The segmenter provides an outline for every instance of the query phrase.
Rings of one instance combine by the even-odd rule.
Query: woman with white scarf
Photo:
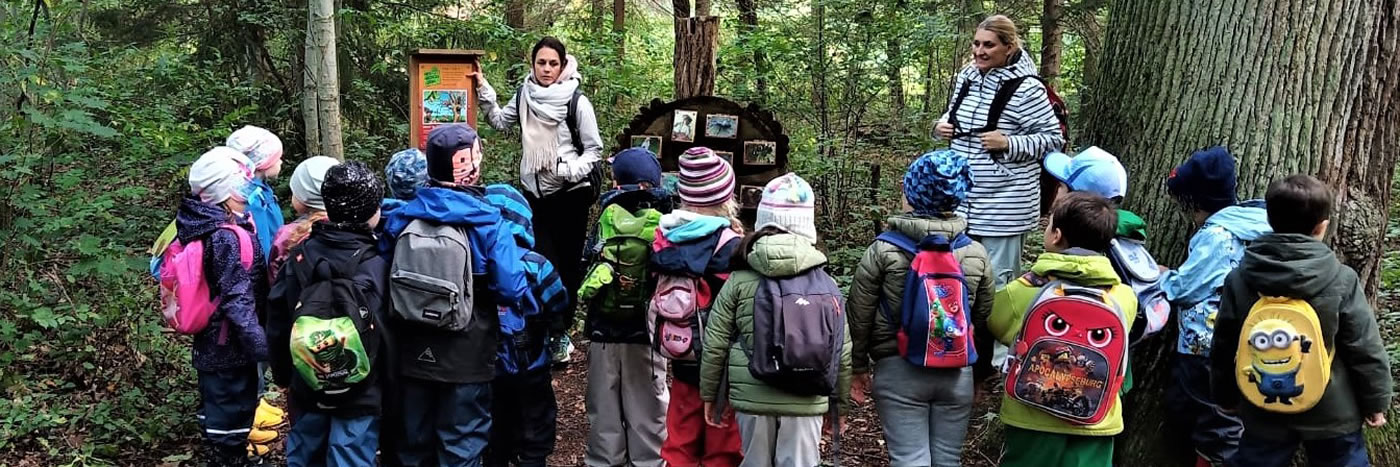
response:
[[[576,59],[566,53],[565,45],[555,37],[544,37],[532,49],[532,73],[505,107],[498,106],[496,93],[481,72],[474,73],[482,110],[491,126],[506,132],[518,122],[522,137],[521,180],[535,220],[536,250],[556,267],[565,286],[571,295],[579,288],[581,277],[581,258],[586,238],[589,212],[601,187],[593,187],[589,175],[601,161],[602,143],[593,106],[580,92],[581,77]],[[569,104],[576,94],[575,122],[578,133],[577,140],[566,122]]]

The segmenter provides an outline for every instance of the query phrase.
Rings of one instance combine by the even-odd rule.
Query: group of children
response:
[[[297,167],[290,180],[295,220],[285,226],[268,182],[280,173],[281,143],[267,130],[245,128],[190,166],[190,193],[180,203],[172,247],[153,268],[166,285],[185,261],[176,254],[203,243],[202,274],[215,310],[203,327],[190,328],[201,394],[200,419],[208,465],[244,465],[267,451],[250,435],[281,422],[281,414],[259,404],[265,364],[288,395],[288,465],[543,465],[554,448],[557,410],[550,373],[550,344],[567,330],[574,301],[586,308],[588,441],[585,463],[591,466],[817,466],[824,420],[839,434],[840,409],[872,390],[893,466],[959,465],[974,396],[975,333],[985,333],[1011,348],[1000,418],[1006,426],[1003,465],[1111,466],[1114,436],[1124,430],[1120,396],[1133,385],[1126,348],[1141,332],[1140,289],[1109,256],[1124,242],[1147,242],[1146,224],[1119,206],[1128,178],[1118,159],[1098,148],[1046,157],[1045,168],[1061,182],[1045,231],[1045,251],[1026,274],[998,290],[986,249],[966,235],[967,221],[954,213],[974,182],[967,159],[947,150],[928,153],[913,161],[900,183],[905,205],[863,255],[847,295],[826,272],[815,221],[815,197],[807,181],[789,172],[763,188],[752,232],[738,220],[733,167],[708,148],[694,147],[680,156],[678,189],[664,189],[658,156],[643,148],[624,149],[610,159],[613,187],[599,198],[600,220],[585,249],[583,285],[576,292],[563,288],[555,265],[535,252],[530,206],[510,185],[481,184],[482,143],[469,125],[436,127],[427,137],[426,150],[393,154],[382,179],[365,164],[312,156]],[[1204,465],[1285,465],[1301,442],[1317,465],[1366,465],[1360,425],[1381,426],[1391,398],[1389,363],[1359,281],[1323,244],[1333,203],[1329,188],[1309,176],[1293,176],[1272,184],[1265,201],[1236,202],[1234,158],[1221,147],[1194,153],[1165,183],[1198,225],[1187,261],[1153,283],[1177,310],[1181,329],[1170,406]],[[1299,381],[1267,370],[1281,360],[1256,358],[1248,376],[1272,401],[1260,407],[1242,382],[1236,347],[1277,353],[1297,346],[1332,357],[1324,392],[1306,396],[1267,388]],[[1260,295],[1299,298],[1314,308],[1321,333],[1260,331],[1251,311]],[[1317,404],[1288,414],[1270,408],[1279,401]]]

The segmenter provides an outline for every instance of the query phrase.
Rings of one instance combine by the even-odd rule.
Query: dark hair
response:
[[[1065,243],[1072,248],[1083,248],[1100,252],[1107,251],[1117,229],[1118,217],[1117,211],[1108,200],[1096,194],[1085,192],[1072,192],[1056,200],[1051,210],[1051,222],[1054,228],[1059,230]]]
[[[538,41],[534,46],[530,57],[533,64],[540,50],[546,47],[550,48],[556,51],[560,57],[561,65],[567,65],[567,54],[565,45],[559,39],[552,36],[546,36]]]
[[[1299,174],[1273,182],[1268,188],[1265,198],[1269,224],[1276,233],[1290,233],[1310,235],[1317,225],[1330,218],[1334,202],[1334,195],[1331,188],[1312,176]]]

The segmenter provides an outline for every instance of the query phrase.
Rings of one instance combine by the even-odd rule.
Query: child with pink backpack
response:
[[[179,333],[194,334],[192,358],[197,374],[201,402],[198,415],[204,440],[200,455],[208,465],[244,465],[247,461],[246,446],[259,402],[257,363],[268,361],[268,345],[256,312],[266,299],[267,284],[262,253],[257,246],[243,191],[253,178],[245,155],[227,147],[217,147],[203,154],[190,168],[189,180],[191,194],[183,199],[177,213],[177,238],[165,252],[160,270],[163,308],[167,323]]]
[[[742,461],[740,436],[732,412],[724,418],[723,428],[706,425],[699,387],[701,342],[711,301],[728,278],[731,258],[740,242],[744,227],[737,217],[737,205],[734,199],[735,176],[731,165],[708,148],[696,147],[686,151],[679,160],[681,207],[661,218],[650,259],[651,271],[657,273],[657,283],[648,314],[654,348],[663,356],[672,360],[671,397],[666,418],[667,437],[662,446],[661,458],[669,465],[679,467],[732,467]]]

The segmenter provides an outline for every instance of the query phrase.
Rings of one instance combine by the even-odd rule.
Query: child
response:
[[[268,344],[256,312],[267,298],[263,256],[254,242],[253,266],[246,270],[240,262],[240,242],[237,234],[224,226],[232,223],[252,237],[254,228],[247,212],[245,191],[252,178],[245,155],[225,147],[217,147],[202,155],[190,168],[189,179],[191,194],[183,199],[176,218],[178,239],[183,245],[202,238],[206,249],[205,278],[218,306],[208,326],[194,337],[193,365],[196,369],[201,402],[198,417],[204,434],[203,455],[209,465],[244,465],[247,461],[246,446],[259,402],[257,363],[268,361]]]
[[[686,151],[679,159],[681,208],[662,217],[650,261],[652,273],[703,278],[712,294],[720,290],[731,269],[730,261],[740,242],[744,227],[736,216],[737,206],[733,198],[735,178],[732,166],[708,148],[696,147]],[[730,467],[739,465],[742,458],[740,436],[731,414],[722,421],[723,429],[706,424],[700,392],[699,362],[673,360],[671,398],[666,416],[667,436],[662,448],[662,459],[669,465],[680,467]]]
[[[524,196],[510,185],[496,184],[485,187],[486,200],[501,210],[501,215],[524,255],[521,261],[530,285],[529,299],[522,301],[519,307],[501,307],[500,312],[501,341],[497,351],[499,356],[496,376],[493,385],[491,440],[487,466],[543,467],[554,449],[556,430],[557,404],[552,384],[548,346],[553,329],[559,328],[571,306],[567,292],[553,266],[547,259],[532,250],[535,241],[529,204]]]
[[[1009,284],[997,293],[987,327],[998,340],[1014,349],[1027,345],[1018,341],[1027,313],[1041,292],[1040,287],[1046,280],[1059,280],[1071,285],[1105,290],[1119,310],[1136,310],[1137,300],[1131,288],[1122,284],[1104,253],[1113,237],[1117,222],[1116,213],[1109,201],[1095,194],[1074,192],[1055,201],[1045,233],[1045,253],[1038,257],[1030,272]],[[1113,436],[1123,431],[1120,399],[1114,397],[1103,420],[1091,425],[1073,424],[1035,407],[1003,394],[1000,415],[1005,425],[1005,452],[1001,466],[1111,466],[1114,444]],[[1135,313],[1123,312],[1123,329],[1130,329]],[[1126,341],[1127,336],[1110,334],[1108,338]],[[1115,392],[1119,388],[1104,388]]]
[[[280,230],[284,223],[282,211],[274,192],[268,181],[278,177],[282,168],[283,144],[279,138],[268,130],[254,126],[245,126],[229,135],[225,145],[246,155],[252,165],[254,172],[254,178],[248,189],[248,208],[257,231],[257,236],[263,252],[270,252],[275,234]]]
[[[1232,457],[1237,448],[1243,427],[1239,419],[1214,402],[1211,396],[1209,356],[1221,289],[1226,277],[1241,261],[1247,244],[1270,232],[1267,216],[1262,201],[1250,201],[1237,205],[1235,161],[1225,148],[1219,146],[1198,151],[1174,170],[1166,182],[1169,193],[1186,209],[1194,225],[1200,226],[1190,240],[1187,259],[1178,269],[1166,271],[1161,286],[1178,314],[1179,337],[1172,379],[1176,383],[1169,387],[1166,395],[1170,409],[1168,418],[1176,433],[1189,433],[1196,453],[1198,466],[1223,463]]]
[[[392,155],[385,169],[385,179],[391,197],[384,199],[381,204],[382,217],[387,218],[396,210],[404,206],[416,197],[416,190],[428,186],[427,165],[425,155],[416,148],[409,148],[398,152]],[[391,254],[394,243],[392,237],[383,234],[383,223],[379,229],[380,237],[379,241],[381,253]]]
[[[588,305],[585,329],[589,342],[587,410],[589,429],[586,464],[592,466],[634,465],[647,467],[660,465],[662,444],[666,436],[666,413],[670,398],[666,382],[666,360],[655,354],[650,344],[644,303],[627,317],[619,304],[604,300],[604,288],[617,281],[601,257],[603,245],[600,233],[595,232],[587,250],[595,264],[590,270],[577,296]],[[644,240],[655,237],[656,223],[663,214],[671,212],[670,193],[660,189],[661,168],[655,154],[643,148],[628,148],[611,159],[612,178],[616,187],[601,196],[600,232],[605,227],[619,229],[617,224],[643,217],[649,221],[636,232]],[[635,286],[645,288],[635,294],[644,300],[652,295],[653,287],[645,280]],[[651,244],[635,245],[643,258],[650,254]]]
[[[292,206],[298,218],[291,223],[284,226],[278,231],[271,250],[269,265],[273,274],[279,273],[289,251],[307,238],[311,231],[313,225],[326,220],[325,207],[321,192],[322,183],[328,170],[341,163],[336,159],[325,156],[315,156],[307,159],[299,164],[291,177],[290,184],[292,195]]]
[[[913,256],[891,243],[876,241],[868,247],[855,273],[847,306],[855,377],[852,392],[858,401],[871,386],[870,361],[875,361],[875,398],[892,466],[958,466],[974,395],[973,368],[923,368],[901,359],[896,336],[901,327],[897,317],[903,303],[906,276]],[[953,212],[965,198],[972,179],[967,159],[950,151],[933,151],[913,161],[903,179],[905,213],[888,218],[887,228],[917,243],[929,235],[941,235],[950,240],[967,231],[967,220]],[[966,280],[972,320],[982,324],[991,312],[996,283],[985,248],[974,242],[953,250]],[[989,360],[991,355],[978,355],[978,361]]]
[[[1341,264],[1323,241],[1328,230],[1334,200],[1331,189],[1312,176],[1296,175],[1272,183],[1266,193],[1268,220],[1274,232],[1251,242],[1238,269],[1226,278],[1211,354],[1214,395],[1221,407],[1237,408],[1246,428],[1237,452],[1229,465],[1272,467],[1289,466],[1300,443],[1306,450],[1311,465],[1369,466],[1361,424],[1377,429],[1386,423],[1385,411],[1391,406],[1393,382],[1389,359],[1378,330],[1375,313],[1354,270]],[[1261,295],[1304,299],[1316,312],[1323,342],[1312,342],[1313,349],[1324,348],[1331,352],[1331,376],[1316,407],[1297,414],[1273,413],[1241,400],[1241,391],[1236,382],[1236,351],[1243,323]]]
[[[774,309],[756,310],[761,285],[766,281],[801,277],[785,283],[795,285],[810,282],[811,289],[783,289],[784,294],[806,293],[821,305],[803,309],[811,318],[810,324],[820,324],[819,312],[830,312],[841,341],[827,339],[827,347],[813,350],[826,356],[839,351],[839,365],[835,391],[845,401],[850,395],[851,339],[842,328],[839,288],[821,269],[828,259],[814,247],[817,240],[814,218],[814,196],[809,185],[795,174],[789,173],[766,184],[756,215],[756,233],[744,242],[749,269],[735,271],[717,295],[705,332],[702,363],[701,394],[707,424],[715,428],[729,428],[733,423],[716,418],[713,405],[720,396],[731,400],[741,434],[744,466],[815,466],[819,464],[823,417],[837,401],[831,399],[832,391],[821,395],[802,395],[772,386],[756,378],[750,371],[751,348],[757,352],[756,313],[778,313]],[[727,373],[730,386],[725,393],[719,388]],[[783,331],[792,332],[795,327],[786,327]],[[804,341],[821,339],[808,336]],[[817,296],[832,299],[818,301]],[[799,325],[799,329],[815,329]]]
[[[267,330],[272,349],[274,376],[279,385],[290,388],[290,401],[293,423],[286,445],[288,466],[349,466],[374,464],[379,443],[381,403],[383,396],[382,374],[387,372],[386,348],[384,323],[387,317],[388,263],[376,253],[373,226],[379,223],[379,204],[383,187],[370,169],[360,162],[348,162],[328,169],[321,189],[326,209],[327,221],[316,224],[305,242],[294,248],[291,260],[286,262],[270,295],[270,309]],[[315,318],[307,314],[317,306],[304,301],[303,293],[329,281],[333,277],[349,277],[359,295],[359,303],[371,312],[369,332],[358,333],[359,347],[345,342],[349,334],[332,334],[329,339],[342,338],[334,350],[354,361],[369,357],[368,375],[357,382],[347,383],[349,397],[314,389],[300,365],[302,357],[293,353],[292,348],[309,348],[317,343],[295,341],[316,339],[317,334],[298,336],[297,326],[314,326]],[[315,382],[325,385],[324,375],[318,371]]]
[[[426,157],[430,187],[417,190],[417,197],[387,218],[386,233],[397,238],[391,270],[391,291],[398,358],[403,423],[395,435],[402,437],[397,459],[404,465],[477,465],[488,443],[491,423],[491,382],[494,378],[498,327],[498,306],[515,306],[529,294],[527,278],[520,260],[525,254],[516,246],[499,209],[486,203],[480,186],[481,144],[474,129],[464,124],[441,125],[428,134]],[[414,294],[415,281],[393,275],[392,270],[420,275],[467,266],[472,273],[471,304],[446,311],[471,310],[466,328],[458,330],[421,322],[439,312],[407,305],[428,296]],[[405,247],[405,230],[447,232],[442,226],[452,227],[467,238],[471,264],[462,266],[433,264],[432,258],[422,258],[423,251]],[[430,276],[416,282],[449,283],[454,287],[464,286],[465,277]]]

